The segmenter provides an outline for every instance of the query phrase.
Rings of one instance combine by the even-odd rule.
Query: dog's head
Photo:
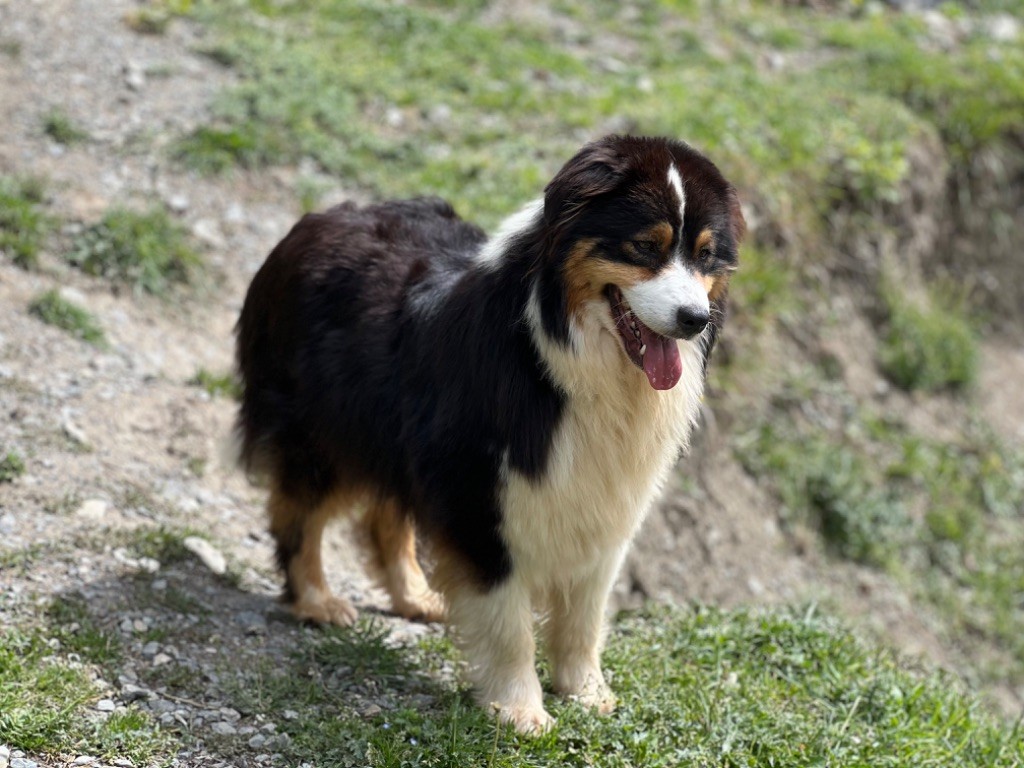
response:
[[[581,321],[588,312],[603,330],[618,337],[623,354],[646,374],[654,389],[669,389],[679,381],[682,370],[677,340],[693,340],[720,316],[730,275],[737,267],[737,249],[746,229],[736,192],[710,160],[682,142],[653,138],[609,136],[584,147],[562,168],[546,188],[543,215],[545,272],[559,272],[564,290],[564,308],[570,317]]]

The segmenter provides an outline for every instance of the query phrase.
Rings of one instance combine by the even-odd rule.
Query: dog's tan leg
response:
[[[556,691],[604,714],[614,710],[616,702],[614,695],[605,682],[601,668],[600,656],[604,633],[606,605],[611,586],[620,567],[624,552],[615,552],[608,555],[589,572],[562,590],[556,591],[551,597],[548,620],[545,626],[545,637],[552,668],[553,685]]]
[[[355,621],[357,612],[350,602],[331,593],[324,575],[321,558],[322,533],[327,522],[337,508],[337,500],[329,498],[313,509],[275,489],[271,493],[268,502],[271,532],[277,542],[277,558],[286,578],[285,597],[297,619],[347,626]]]
[[[454,629],[455,638],[465,657],[469,677],[475,688],[475,696],[479,704],[488,710],[495,709],[500,721],[512,724],[521,734],[539,734],[549,729],[554,721],[544,708],[541,688],[535,667],[535,647],[533,631],[533,618],[528,591],[513,579],[484,593],[469,583],[447,584],[445,590],[449,603],[449,619]]]
[[[434,621],[443,620],[445,614],[444,601],[440,594],[431,589],[417,560],[415,530],[411,521],[394,502],[386,500],[379,500],[370,505],[363,522],[365,533],[369,540],[381,581],[391,598],[393,610],[399,615],[411,620]]]

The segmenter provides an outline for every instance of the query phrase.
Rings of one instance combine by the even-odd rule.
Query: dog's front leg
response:
[[[543,706],[541,686],[535,668],[535,648],[532,614],[529,591],[513,576],[509,580],[484,592],[470,585],[463,585],[448,591],[450,617],[456,633],[456,638],[466,658],[470,678],[475,688],[475,697],[484,708],[495,708],[500,720],[511,724],[522,734],[535,734],[547,730],[554,722]]]
[[[614,710],[616,702],[614,695],[606,683],[601,669],[600,656],[605,626],[605,611],[611,586],[620,568],[625,552],[625,548],[607,553],[586,573],[577,575],[570,584],[552,594],[545,634],[551,663],[554,688],[560,694],[574,699],[605,714]]]

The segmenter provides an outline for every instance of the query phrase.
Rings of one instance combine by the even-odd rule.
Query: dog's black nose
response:
[[[677,312],[677,327],[680,338],[689,340],[702,331],[706,327],[710,320],[710,315],[708,311],[703,309],[697,309],[686,307],[681,307]]]

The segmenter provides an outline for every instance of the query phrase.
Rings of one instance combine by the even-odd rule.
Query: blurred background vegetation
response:
[[[321,208],[340,189],[359,200],[432,193],[448,198],[463,216],[490,228],[533,196],[581,143],[606,133],[662,134],[684,139],[709,155],[740,190],[750,230],[731,295],[731,314],[711,371],[707,453],[699,479],[674,491],[699,506],[734,466],[752,480],[756,507],[748,510],[750,525],[773,518],[797,557],[812,549],[828,563],[883,574],[914,609],[936,616],[962,676],[1002,716],[1019,714],[1024,697],[1024,213],[1024,1],[1004,0],[961,2],[610,0],[395,2],[388,0],[158,0],[137,4],[123,21],[140,35],[163,36],[174,23],[201,28],[194,50],[232,75],[199,124],[168,137],[161,152],[176,171],[215,180],[290,168],[296,212]],[[40,250],[56,238],[69,265],[142,294],[164,295],[203,278],[202,254],[165,206],[112,209],[67,237],[39,179],[20,172],[0,177],[0,247],[19,268],[36,268]],[[88,314],[48,292],[31,305],[34,315],[98,346],[107,342]],[[62,110],[48,111],[40,129],[61,146],[88,144],[89,134]],[[231,378],[202,369],[193,380],[212,394],[232,391]],[[24,469],[11,453],[0,468],[0,483]]]

